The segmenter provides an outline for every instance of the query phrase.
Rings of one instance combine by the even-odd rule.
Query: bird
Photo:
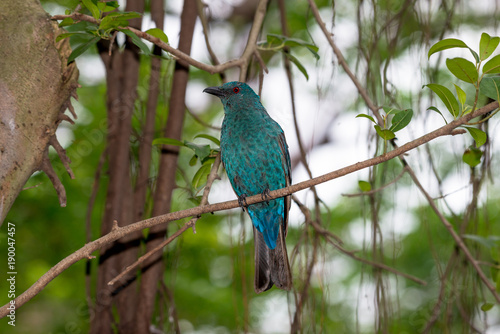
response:
[[[278,123],[271,118],[262,104],[259,97],[250,86],[243,82],[233,81],[217,87],[206,87],[203,92],[219,97],[223,105],[224,111],[220,143],[221,159],[227,175],[241,207],[246,210],[253,224],[254,243],[255,273],[254,289],[257,294],[270,289],[273,285],[284,290],[290,290],[292,286],[292,277],[287,252],[285,240],[288,228],[288,216],[291,203],[291,196],[267,200],[270,191],[282,188],[291,184],[291,168],[289,152],[284,132]],[[246,205],[246,197],[260,194],[266,201],[254,204]]]

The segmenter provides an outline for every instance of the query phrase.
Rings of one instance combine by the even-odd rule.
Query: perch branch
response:
[[[49,270],[29,288],[15,299],[16,308],[20,307],[39,293],[52,280],[73,264],[84,258],[89,258],[93,252],[128,234],[150,227],[187,217],[198,216],[205,213],[227,210],[239,207],[238,199],[224,202],[191,208],[158,216],[125,226],[116,228],[109,233],[87,244],[62,260]],[[339,169],[312,179],[270,192],[267,200],[285,196],[357,171],[392,159],[434,139],[443,136],[450,135],[456,127],[460,126],[474,118],[499,108],[498,102],[493,102],[448,124],[382,155]],[[262,196],[259,194],[246,198],[247,204],[254,204],[263,201]],[[9,303],[0,308],[0,318],[6,316],[8,312]],[[474,259],[475,269],[478,265]],[[466,248],[462,241],[461,246]],[[499,296],[495,293],[496,298]]]

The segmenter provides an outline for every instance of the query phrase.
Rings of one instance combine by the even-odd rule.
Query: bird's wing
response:
[[[285,136],[282,130],[279,135],[278,141],[280,148],[282,160],[282,164],[285,174],[286,186],[291,185],[291,165],[288,147]],[[288,224],[288,215],[291,204],[291,195],[285,196],[284,220],[283,225],[284,231],[284,235],[287,236]]]

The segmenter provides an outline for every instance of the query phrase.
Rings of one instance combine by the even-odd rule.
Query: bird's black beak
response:
[[[225,92],[219,87],[208,87],[204,89],[203,92],[211,94],[217,96],[221,98],[225,96]]]

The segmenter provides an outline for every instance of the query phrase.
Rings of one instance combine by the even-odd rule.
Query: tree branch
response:
[[[238,200],[224,202],[191,208],[158,216],[125,226],[116,228],[105,235],[88,244],[66,257],[53,267],[29,288],[15,299],[16,308],[20,307],[35,296],[52,280],[73,264],[84,258],[90,258],[92,253],[120,238],[136,231],[188,217],[197,216],[205,213],[221,211],[239,207]],[[474,118],[485,114],[499,108],[498,102],[493,102],[467,115],[462,117],[417,139],[384,154],[331,172],[309,180],[280,189],[271,191],[267,200],[282,197],[360,170],[392,159],[436,138],[452,134],[455,128],[464,124]],[[248,205],[264,201],[259,194],[245,198]],[[0,308],[0,318],[8,315],[8,303]],[[478,272],[482,272],[473,258],[472,263]],[[458,241],[461,241],[460,237],[452,230]],[[462,241],[459,246],[466,248]],[[494,298],[498,298],[496,292]],[[472,257],[470,252],[468,256]]]

